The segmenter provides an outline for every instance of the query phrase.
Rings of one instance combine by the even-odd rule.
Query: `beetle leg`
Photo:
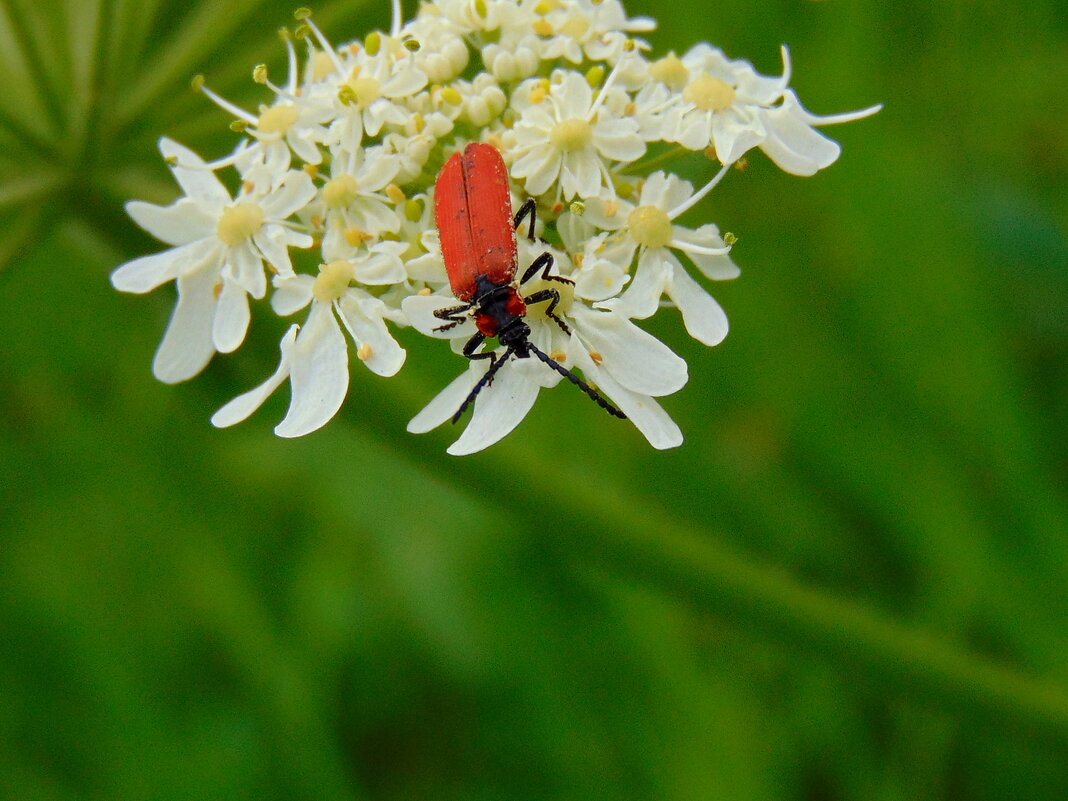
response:
[[[548,307],[544,310],[544,314],[558,325],[567,335],[571,336],[571,330],[567,325],[560,317],[556,315],[554,310],[560,301],[560,296],[558,291],[554,289],[543,289],[523,299],[525,303],[529,305],[545,301],[550,301]]]
[[[452,419],[453,424],[457,422],[467,408],[475,399],[481,390],[492,383],[495,373],[506,363],[514,351],[510,349],[501,357],[497,358],[491,362],[491,366],[476,384],[454,415]],[[488,354],[478,354],[481,356],[488,355],[492,357],[495,353],[491,352]]]
[[[544,252],[536,258],[526,270],[523,275],[520,284],[525,283],[530,280],[541,270],[541,279],[548,281],[553,281],[570,285],[574,285],[574,281],[568,278],[556,275],[550,275],[549,270],[553,267],[554,261],[552,254],[548,252]]]
[[[466,321],[467,317],[467,313],[471,308],[471,304],[464,304],[455,306],[438,309],[433,312],[434,316],[448,322],[444,325],[436,327],[432,330],[436,332],[442,331],[446,331]]]
[[[536,201],[531,197],[526,200],[514,217],[513,222],[514,229],[518,231],[523,220],[523,218],[529,215],[530,221],[529,220],[528,239],[535,242]]]

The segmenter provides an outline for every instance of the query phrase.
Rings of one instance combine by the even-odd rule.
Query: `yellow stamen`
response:
[[[708,75],[703,74],[692,80],[683,91],[683,99],[694,104],[700,109],[706,111],[721,111],[729,107],[734,103],[736,95],[734,87],[722,80]]]
[[[652,248],[665,247],[672,239],[672,223],[666,211],[654,206],[641,206],[633,210],[628,217],[628,225],[631,236],[639,245]]]
[[[351,174],[342,174],[331,179],[323,188],[323,201],[328,208],[337,209],[348,207],[358,196],[358,185],[356,180]]]
[[[264,220],[264,212],[258,204],[252,203],[238,203],[224,210],[217,225],[217,237],[228,246],[239,246],[260,229]]]
[[[340,298],[347,289],[354,276],[354,268],[350,261],[344,260],[339,260],[320,266],[320,272],[313,283],[313,295],[319,302],[331,302]]]
[[[369,344],[365,343],[358,348],[356,355],[362,361],[366,361],[372,357],[373,353],[373,349]]]
[[[555,124],[550,132],[549,138],[552,145],[563,152],[573,152],[585,149],[592,140],[592,126],[586,120],[578,119],[568,119]]]
[[[256,127],[260,133],[269,134],[284,134],[299,118],[300,112],[293,104],[281,104],[265,109],[260,115]]]

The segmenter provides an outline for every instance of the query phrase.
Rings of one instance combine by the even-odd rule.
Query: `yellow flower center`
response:
[[[240,245],[260,229],[264,220],[264,212],[258,204],[244,202],[235,204],[224,210],[217,225],[217,236],[225,244],[229,246]]]
[[[556,123],[550,132],[549,138],[552,145],[563,152],[572,152],[584,149],[589,145],[592,139],[592,127],[587,121],[580,119],[570,119]]]
[[[367,108],[376,100],[382,96],[381,87],[380,83],[376,78],[369,76],[357,77],[349,81],[347,85],[351,90],[357,104],[362,108]]]
[[[672,223],[667,213],[658,207],[652,206],[639,206],[632,211],[628,217],[628,225],[631,236],[638,244],[647,247],[654,248],[666,246],[672,240]]]
[[[340,298],[346,290],[354,277],[354,268],[351,262],[344,260],[339,260],[321,266],[319,275],[315,279],[313,287],[313,297],[320,302],[331,302]]]
[[[729,107],[734,103],[736,95],[735,90],[731,85],[720,79],[707,75],[700,75],[689,83],[683,91],[683,99],[694,104],[700,109],[706,111],[721,111]]]
[[[331,179],[323,188],[323,199],[326,206],[331,209],[341,209],[349,206],[358,196],[358,186],[355,178],[349,174],[343,174]]]
[[[664,83],[674,90],[678,90],[684,87],[689,79],[689,70],[675,54],[671,54],[655,62],[650,65],[650,74],[654,79]]]
[[[590,29],[590,24],[584,17],[571,17],[559,30],[560,34],[580,41]]]
[[[296,123],[299,117],[299,110],[291,104],[283,104],[267,108],[260,114],[256,128],[262,134],[283,134],[288,131],[291,126]]]

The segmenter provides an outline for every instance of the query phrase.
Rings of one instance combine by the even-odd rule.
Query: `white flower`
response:
[[[323,126],[334,117],[330,104],[312,102],[307,94],[302,91],[298,84],[299,73],[297,57],[292,42],[286,37],[285,42],[288,55],[288,81],[285,88],[276,86],[268,79],[266,67],[261,64],[253,73],[257,81],[267,86],[276,94],[276,102],[271,105],[260,105],[259,115],[254,115],[225,99],[205,86],[201,77],[197,79],[194,86],[224,110],[232,114],[245,124],[244,131],[256,141],[255,149],[264,149],[264,161],[282,160],[282,169],[288,169],[290,150],[307,163],[318,164],[323,160],[319,145],[326,141],[327,129]]]
[[[245,184],[235,199],[197,154],[170,140],[162,139],[159,147],[186,196],[167,208],[135,200],[127,204],[127,212],[141,227],[173,248],[164,252],[136,259],[117,268],[110,277],[114,286],[121,291],[145,293],[169,281],[177,280],[178,302],[167,331],[154,359],[153,371],[160,380],[171,383],[187,379],[202,370],[215,352],[232,352],[242,343],[249,323],[248,295],[261,299],[266,293],[265,261],[280,274],[292,274],[288,247],[309,248],[313,238],[294,229],[285,221],[315,197],[315,188],[306,173],[292,170],[272,181]]]
[[[230,426],[247,419],[288,377],[293,394],[288,413],[274,430],[281,437],[299,437],[321,428],[337,413],[347,393],[349,383],[348,350],[342,328],[347,331],[356,344],[356,355],[371,371],[383,376],[395,375],[404,363],[405,353],[389,332],[385,320],[404,323],[403,317],[369,292],[349,285],[354,279],[366,283],[391,283],[403,269],[397,257],[381,253],[357,263],[339,261],[323,265],[318,276],[298,275],[277,278],[272,304],[280,314],[289,315],[311,304],[304,327],[292,326],[281,342],[282,357],[277,371],[265,383],[229,402],[212,417],[212,423],[218,427]]]
[[[410,116],[405,105],[405,100],[423,89],[428,83],[427,74],[416,65],[409,52],[390,38],[380,37],[381,47],[373,56],[363,50],[355,57],[348,76],[338,86],[338,117],[330,127],[331,145],[352,148],[360,143],[364,135],[378,136],[387,124],[403,126]]]
[[[675,447],[683,442],[681,432],[653,398],[679,391],[687,379],[687,365],[663,343],[643,331],[615,310],[591,308],[576,287],[536,277],[519,289],[525,298],[542,289],[557,289],[561,298],[555,312],[570,330],[570,335],[544,314],[548,302],[531,305],[524,320],[531,327],[530,343],[565,369],[581,368],[588,384],[595,384],[598,392],[619,407],[656,449]],[[454,455],[470,454],[494,444],[513,430],[530,410],[541,388],[556,386],[563,377],[533,354],[525,358],[512,357],[475,399],[471,420],[463,434],[447,451]],[[472,361],[467,370],[449,385],[408,424],[409,432],[424,433],[452,418],[489,367],[488,360]],[[451,339],[456,351],[477,331],[473,318],[447,331],[437,330],[442,322],[433,312],[459,303],[449,294],[408,297],[401,306],[415,328],[428,336]],[[521,252],[528,256],[545,249],[544,245],[532,245],[523,241]],[[561,272],[567,271],[567,257],[552,250]]]
[[[525,101],[511,135],[513,144],[507,149],[514,160],[511,171],[514,177],[524,179],[526,192],[533,195],[545,194],[555,183],[564,200],[579,196],[585,197],[597,194],[603,186],[612,186],[607,161],[631,162],[642,156],[646,147],[635,120],[617,114],[613,105],[604,101],[611,90],[611,75],[596,97],[585,78],[579,73],[569,71],[553,74],[560,82],[549,84],[547,92],[542,81],[534,80],[526,82],[519,92]]]
[[[324,261],[329,262],[353,257],[357,248],[366,240],[378,238],[387,233],[397,233],[400,228],[399,216],[384,191],[395,177],[400,166],[400,159],[380,145],[372,148],[356,148],[337,151],[331,163],[331,176],[321,190],[317,203],[307,209],[310,214],[320,216],[326,229],[322,245]]]
[[[549,10],[535,25],[535,30],[547,39],[542,52],[543,58],[563,58],[575,64],[582,63],[584,59],[614,63],[622,54],[628,40],[627,33],[653,31],[657,24],[650,18],[639,17],[628,20],[619,0],[564,0],[558,3],[546,4]]]
[[[650,75],[674,90],[663,104],[662,137],[693,150],[702,150],[712,145],[719,160],[725,164],[733,163],[751,148],[759,147],[782,169],[797,175],[810,175],[834,162],[841,151],[838,145],[814,130],[812,126],[847,122],[875,114],[881,106],[829,117],[818,117],[806,111],[788,86],[790,77],[789,52],[782,47],[783,75],[779,77],[760,76],[748,61],[731,61],[718,49],[702,43],[693,48],[680,60],[672,54],[650,66]]]

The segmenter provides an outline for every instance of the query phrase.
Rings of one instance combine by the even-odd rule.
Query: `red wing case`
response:
[[[476,293],[478,276],[483,275],[497,285],[511,283],[517,268],[517,249],[514,231],[507,169],[499,152],[491,144],[471,143],[460,153],[453,154],[437,178],[435,193],[435,217],[439,232],[443,257],[454,295],[460,300],[472,301]]]

